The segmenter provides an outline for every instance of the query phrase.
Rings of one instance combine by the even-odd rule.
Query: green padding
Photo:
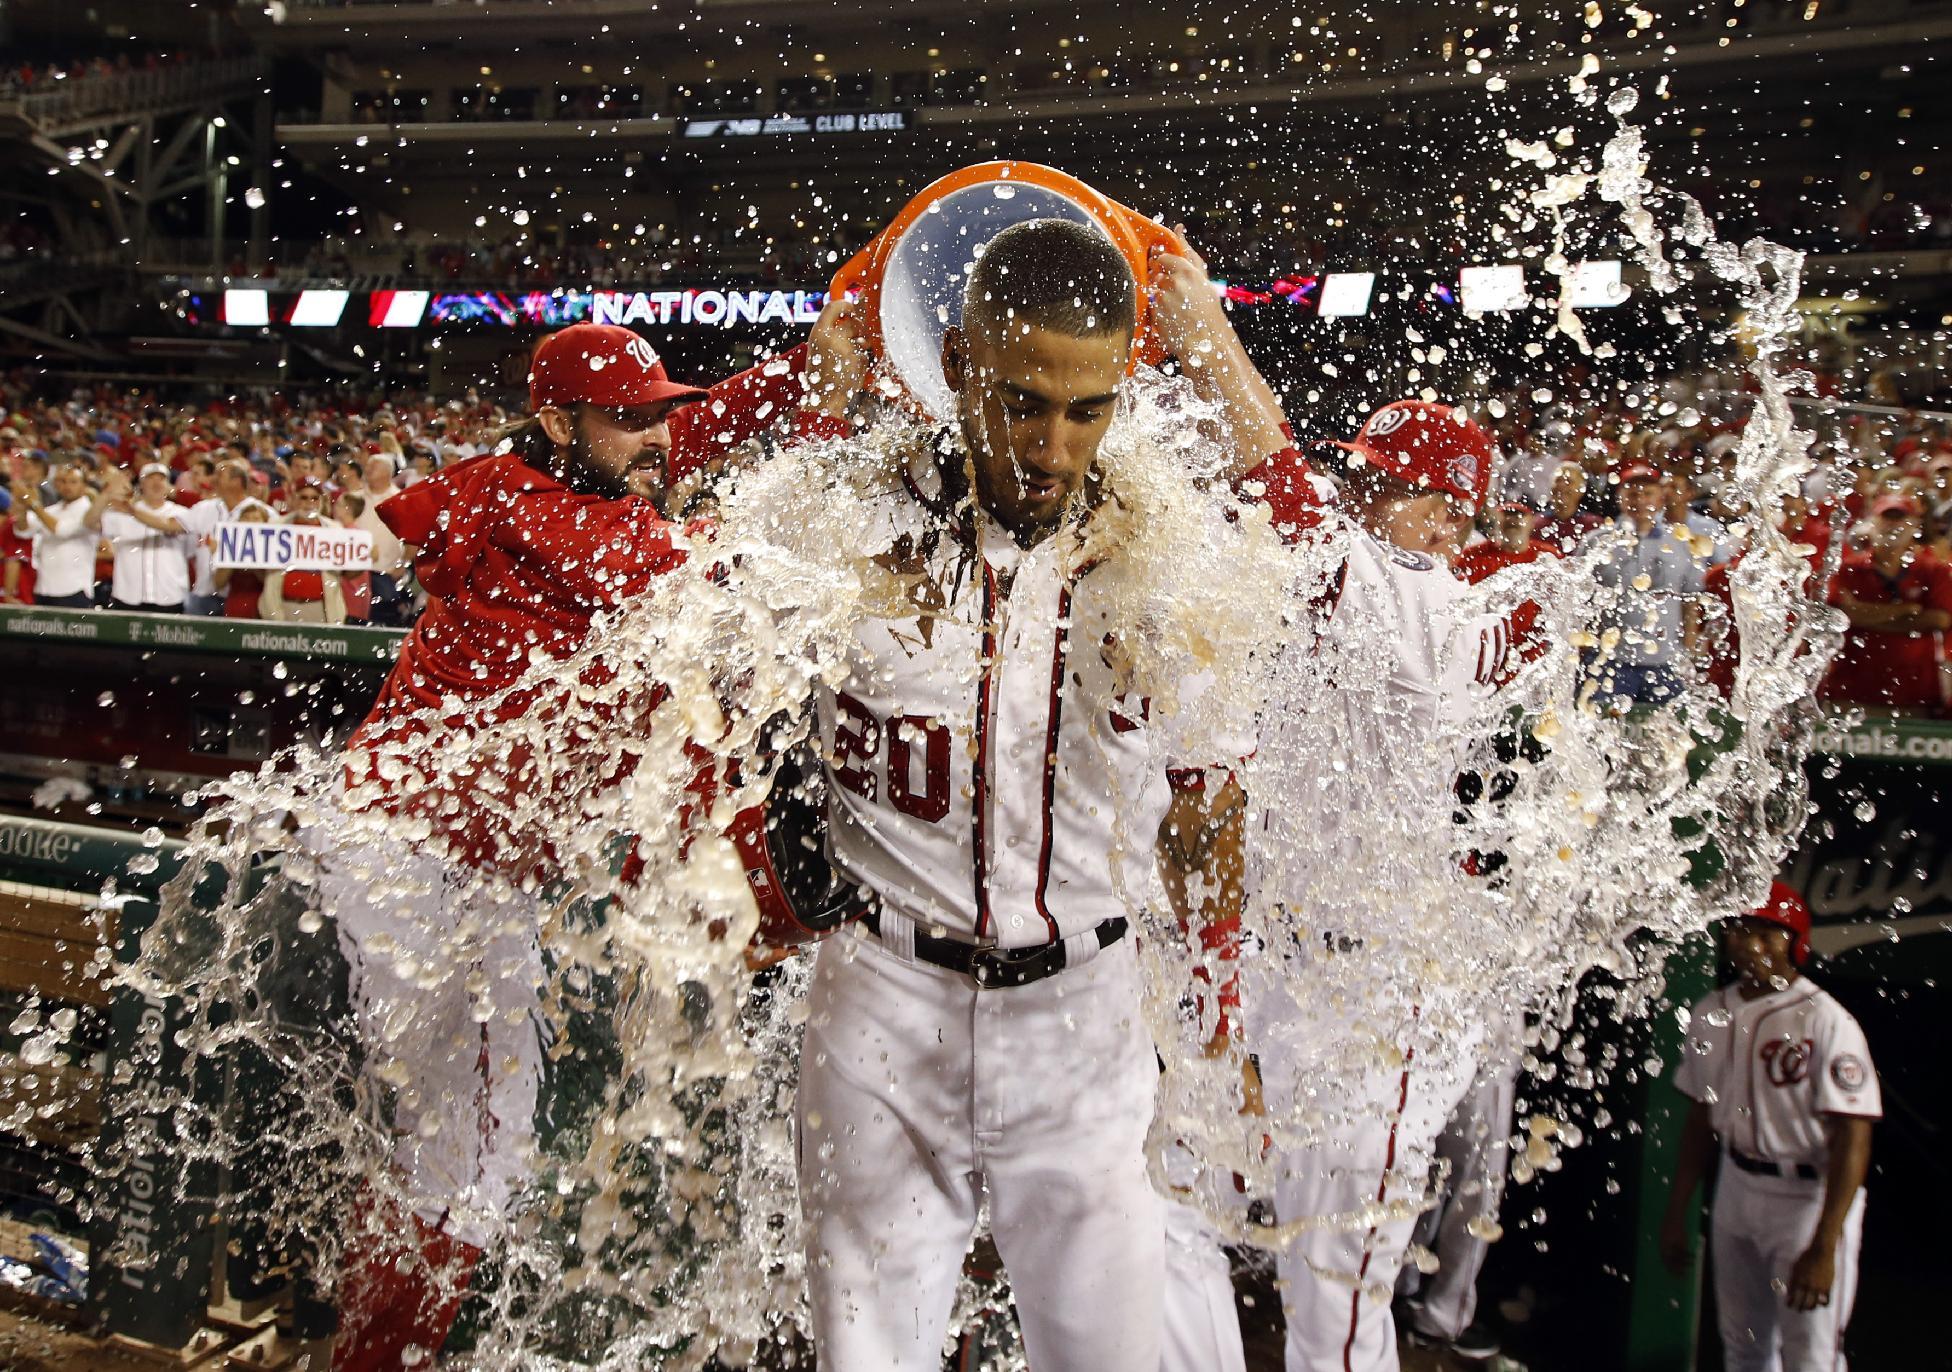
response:
[[[116,879],[121,890],[141,889],[147,894],[152,894],[181,868],[184,843],[167,839],[156,845],[147,845],[136,835],[120,831],[30,818],[0,817],[0,867],[19,873],[19,879],[76,890],[95,890],[103,880]],[[133,878],[127,868],[131,860],[150,853],[158,859],[155,870]]]
[[[1714,987],[1715,939],[1702,933],[1687,939],[1666,963],[1664,1003],[1651,1018],[1649,1050],[1665,1067],[1659,1078],[1644,1081],[1633,1210],[1636,1217],[1626,1341],[1618,1366],[1633,1372],[1666,1372],[1694,1367],[1698,1339],[1702,1280],[1700,1234],[1691,1239],[1695,1262],[1682,1277],[1669,1273],[1661,1259],[1659,1237],[1669,1186],[1674,1173],[1688,1105],[1672,1085],[1671,1071],[1685,1053],[1685,1036],[1673,1009],[1692,1005]]]
[[[213,1099],[217,1081],[209,1065],[190,1062],[187,1048],[176,1040],[184,1018],[177,1002],[147,997],[118,984],[109,1007],[106,1049],[111,1068],[102,1079],[103,1132],[95,1151],[104,1166],[91,1188],[89,1312],[98,1329],[170,1348],[182,1348],[203,1321],[213,1270],[213,1200],[218,1178],[209,1162],[184,1161],[172,1118],[141,1109],[149,1082],[178,1081],[194,1070],[200,1099]],[[155,890],[182,867],[184,844],[172,840],[150,846],[134,835],[34,819],[0,818],[0,876],[91,894],[111,878],[128,898],[120,904],[118,960],[131,960],[156,915]],[[137,858],[154,858],[154,870],[131,872],[128,864]]]
[[[1815,751],[1864,761],[1911,765],[1952,766],[1952,720],[1937,720],[1865,711],[1861,722],[1846,728],[1844,711],[1832,711],[1826,727],[1819,732],[1814,742]]]
[[[391,662],[397,655],[404,630],[358,626],[330,626],[164,614],[145,614],[111,611],[11,606],[0,608],[0,637],[54,640],[69,643],[156,648],[274,658],[310,658],[324,661]]]

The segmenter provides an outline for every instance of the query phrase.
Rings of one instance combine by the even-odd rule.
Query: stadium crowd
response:
[[[78,391],[61,399],[35,398],[17,377],[0,381],[0,462],[4,469],[6,511],[0,518],[0,602],[335,623],[400,625],[412,618],[417,594],[406,552],[375,513],[382,500],[447,463],[483,452],[503,416],[495,406],[477,401],[385,400],[352,395],[327,398],[260,394],[198,404],[166,402],[149,392]],[[356,527],[372,537],[372,564],[365,569],[253,571],[212,566],[217,525],[229,521]]]
[[[447,464],[486,451],[513,416],[480,395],[442,402],[424,395],[241,395],[196,404],[103,387],[52,398],[20,376],[0,379],[0,501],[0,603],[79,606],[335,623],[402,625],[417,611],[410,557],[376,513],[385,497]],[[1522,389],[1487,398],[1483,410],[1505,454],[1490,503],[1455,551],[1456,572],[1473,581],[1513,563],[1567,554],[1607,525],[1631,525],[1635,542],[1600,571],[1618,590],[1610,624],[1621,631],[1607,668],[1607,693],[1656,704],[1695,678],[1728,688],[1735,658],[1728,569],[1739,554],[1738,524],[1747,513],[1729,480],[1741,435],[1737,384],[1714,373],[1667,382],[1652,424],[1625,410],[1537,404]],[[1812,561],[1812,595],[1820,568],[1835,565],[1823,595],[1850,618],[1846,640],[1821,693],[1833,700],[1952,715],[1952,669],[1945,643],[1952,626],[1952,435],[1941,421],[1863,417],[1847,418],[1826,437],[1828,459],[1781,513],[1781,529]],[[346,525],[373,535],[373,565],[361,571],[264,573],[211,567],[216,526],[225,520]]]

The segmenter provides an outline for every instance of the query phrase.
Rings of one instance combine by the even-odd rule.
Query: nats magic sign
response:
[[[362,571],[372,568],[373,537],[366,531],[334,525],[278,525],[231,522],[218,525],[213,567],[273,572],[300,570],[323,571]]]

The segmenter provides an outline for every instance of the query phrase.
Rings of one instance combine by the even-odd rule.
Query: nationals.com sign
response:
[[[213,567],[268,571],[364,571],[372,566],[372,535],[366,531],[329,525],[314,526],[225,523],[218,525]]]

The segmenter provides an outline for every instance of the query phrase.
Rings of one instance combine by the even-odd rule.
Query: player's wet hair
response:
[[[1125,257],[1101,230],[1068,220],[1049,218],[1018,222],[997,235],[977,259],[965,292],[964,328],[1016,321],[1076,338],[1118,333],[1131,336],[1136,322],[1136,283]]]

